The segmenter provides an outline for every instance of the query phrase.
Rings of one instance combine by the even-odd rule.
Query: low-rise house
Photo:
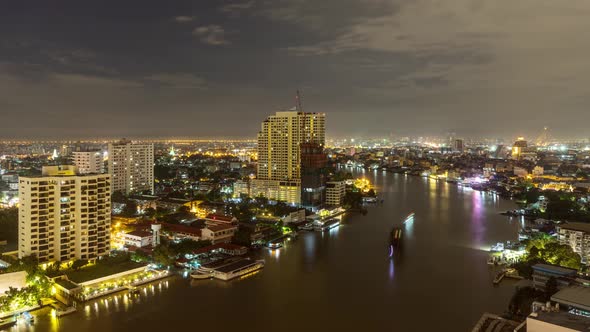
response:
[[[131,246],[140,248],[150,246],[152,242],[153,237],[151,232],[143,230],[136,230],[131,232],[124,235],[124,242],[126,246]]]

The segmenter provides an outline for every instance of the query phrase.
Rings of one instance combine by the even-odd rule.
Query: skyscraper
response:
[[[511,153],[513,159],[520,159],[523,149],[527,148],[527,141],[525,141],[523,137],[519,137],[515,143],[513,145]]]
[[[312,210],[323,205],[326,199],[326,184],[325,175],[327,160],[327,156],[324,152],[323,146],[316,143],[301,143],[301,202],[303,206],[311,208]]]
[[[48,166],[43,168],[41,177],[19,177],[19,239],[18,254],[20,258],[30,255],[36,255],[40,263],[60,261],[64,262],[76,259],[83,259],[92,260],[109,253],[110,247],[111,202],[110,193],[110,175],[106,174],[83,175],[77,174],[75,166]]]
[[[262,195],[270,199],[280,200],[296,204],[301,204],[301,143],[313,143],[323,147],[325,143],[325,113],[308,113],[293,111],[284,111],[270,116],[262,122],[261,129],[258,135],[258,160],[257,179],[252,181],[252,192],[254,196]]]
[[[120,191],[125,194],[137,192],[145,192],[154,193],[154,149],[153,144],[135,144],[126,140],[121,140],[119,143],[113,143],[108,145],[108,173],[111,174],[112,192]]]

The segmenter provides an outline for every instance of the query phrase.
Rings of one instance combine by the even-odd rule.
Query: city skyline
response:
[[[462,136],[536,136],[545,125],[553,129],[556,137],[585,138],[583,123],[590,118],[585,109],[588,99],[586,59],[590,49],[583,37],[590,24],[583,18],[590,10],[590,4],[580,1],[562,3],[530,1],[517,4],[485,3],[473,4],[466,0],[442,1],[323,1],[321,7],[309,1],[234,0],[203,3],[176,1],[162,5],[153,1],[105,2],[81,5],[67,0],[58,4],[39,4],[34,7],[13,3],[5,5],[0,16],[0,108],[3,119],[0,129],[1,138],[115,137],[251,137],[266,114],[295,107],[295,90],[301,89],[304,111],[329,113],[328,136],[444,135],[451,130]]]

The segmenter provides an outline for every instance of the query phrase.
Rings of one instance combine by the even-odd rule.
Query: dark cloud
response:
[[[445,133],[451,127],[460,134],[507,135],[534,133],[548,124],[558,136],[588,136],[585,124],[590,118],[587,106],[590,99],[590,43],[586,37],[590,27],[590,3],[583,0],[560,2],[550,0],[494,1],[453,0],[271,0],[167,1],[144,0],[112,1],[81,2],[77,1],[41,2],[32,7],[20,2],[4,3],[0,16],[0,136],[36,136],[40,137],[77,136],[254,136],[261,120],[274,111],[293,107],[295,90],[302,89],[305,110],[327,112],[329,135],[362,135]]]

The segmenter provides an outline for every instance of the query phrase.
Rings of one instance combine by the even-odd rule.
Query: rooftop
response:
[[[208,219],[220,221],[225,221],[230,222],[234,220],[234,217],[230,216],[221,215],[217,214],[208,214],[206,217],[206,219]]]
[[[555,325],[562,327],[571,329],[573,331],[588,331],[590,328],[590,318],[585,317],[576,315],[570,314],[566,312],[545,312],[541,311],[536,313],[532,313],[527,319],[527,327],[531,325],[530,320],[535,320]]]
[[[216,232],[226,230],[233,229],[237,228],[237,226],[227,224],[229,225],[213,225],[206,227],[210,230],[214,232]]]
[[[565,288],[554,294],[551,298],[551,300],[562,304],[577,308],[582,309],[586,311],[590,311],[590,287],[574,286]]]
[[[505,319],[497,315],[489,313],[484,313],[472,331],[477,332],[481,331],[500,332],[513,332],[520,323],[513,321]]]
[[[590,233],[590,223],[572,222],[567,222],[569,223],[562,224],[557,226],[557,227],[569,230],[580,231],[588,233]]]
[[[148,231],[140,230],[136,230],[125,234],[128,235],[140,237],[151,237],[152,235],[152,233]]]
[[[534,270],[537,271],[559,275],[566,276],[578,274],[576,270],[553,265],[543,264],[535,264],[533,267]]]

